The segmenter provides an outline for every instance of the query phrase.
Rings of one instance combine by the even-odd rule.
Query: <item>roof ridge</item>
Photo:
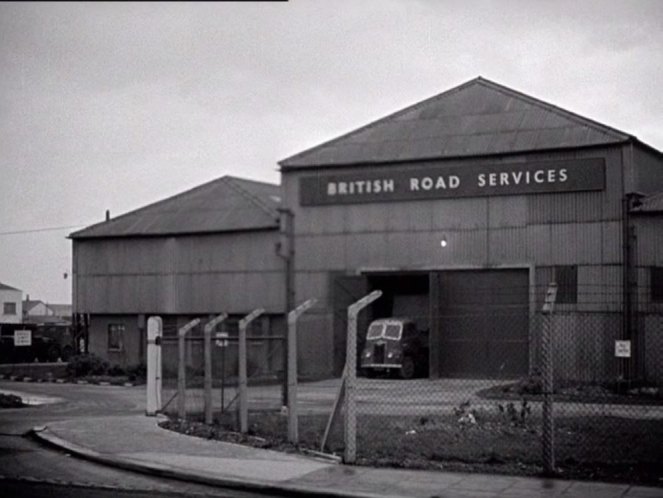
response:
[[[597,128],[603,133],[624,141],[635,137],[632,135],[594,120],[565,109],[554,104],[542,100],[519,91],[487,79],[479,77],[474,80],[479,84],[527,102],[534,105],[545,108],[545,109],[577,123]]]
[[[160,199],[154,202],[127,212],[113,218],[96,223],[71,233],[68,237],[69,238],[77,234],[100,226],[107,223],[111,223],[117,221],[144,211],[146,210],[181,197],[194,191],[211,185],[215,183],[223,181],[228,175],[223,176],[209,181],[168,197]]]
[[[0,282],[0,289],[20,291],[22,289],[19,289],[9,285],[2,282]]]
[[[635,136],[629,134],[562,108],[550,103],[523,93],[480,76],[478,76],[461,84],[371,122],[365,125],[279,161],[277,162],[282,168],[297,167],[297,161],[305,161],[308,156],[365,131],[387,122],[395,120],[403,114],[414,111],[474,85],[479,85],[548,112],[555,114],[572,123],[592,129],[614,141],[621,143],[631,140],[638,140]],[[332,160],[328,161],[320,160],[325,164],[335,164]],[[316,166],[314,162],[309,166]]]
[[[438,99],[461,90],[466,87],[483,80],[481,75],[466,82],[439,93],[401,109],[369,123],[365,125],[322,143],[295,154],[277,162],[277,164],[287,167],[284,163],[300,158],[317,149],[330,145],[357,133],[364,131],[380,124],[386,121],[394,118],[428,104]]]
[[[270,216],[278,217],[277,211],[272,208],[265,203],[257,196],[238,184],[237,180],[244,180],[235,177],[229,176],[225,176],[221,179],[229,186],[249,200]],[[260,181],[255,183],[261,183]]]

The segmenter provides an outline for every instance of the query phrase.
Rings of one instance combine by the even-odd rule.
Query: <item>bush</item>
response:
[[[109,369],[109,363],[93,353],[85,353],[73,356],[68,363],[66,371],[69,376],[76,377],[83,377],[89,375],[103,375],[107,373]]]
[[[130,380],[144,379],[146,378],[147,370],[146,364],[142,362],[139,363],[131,366],[129,366],[126,370],[127,375],[129,376]]]
[[[108,375],[113,376],[122,376],[126,375],[126,372],[124,368],[123,368],[119,365],[115,364],[108,369]]]

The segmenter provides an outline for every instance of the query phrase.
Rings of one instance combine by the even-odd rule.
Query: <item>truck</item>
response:
[[[360,359],[361,373],[367,377],[375,377],[381,374],[386,374],[404,379],[410,379],[416,376],[427,376],[429,361],[429,335],[427,329],[421,330],[413,319],[406,317],[380,318],[371,322],[367,330],[365,342]]]
[[[75,346],[70,326],[66,324],[41,324],[19,323],[0,323],[0,363],[21,363],[38,361],[43,362],[53,362],[58,360],[67,361],[75,352]]]

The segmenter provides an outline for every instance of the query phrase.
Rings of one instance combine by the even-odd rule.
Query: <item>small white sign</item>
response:
[[[216,346],[221,347],[227,347],[229,343],[228,338],[229,336],[227,332],[217,332],[215,335],[216,340],[215,341]]]
[[[615,340],[615,356],[622,358],[631,358],[631,341],[627,340]]]
[[[31,334],[31,330],[14,330],[14,346],[32,346]]]

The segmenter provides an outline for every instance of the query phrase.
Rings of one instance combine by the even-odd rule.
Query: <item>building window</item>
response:
[[[577,265],[569,265],[567,266],[558,266],[554,267],[554,278],[558,287],[556,302],[560,304],[577,304]]]
[[[123,324],[108,324],[108,351],[121,351],[123,348],[123,338],[125,327]]]
[[[655,303],[663,303],[663,267],[650,267],[650,283],[651,301]]]
[[[5,302],[3,308],[3,314],[8,315],[16,315],[17,311],[16,310],[16,303],[14,302]]]

